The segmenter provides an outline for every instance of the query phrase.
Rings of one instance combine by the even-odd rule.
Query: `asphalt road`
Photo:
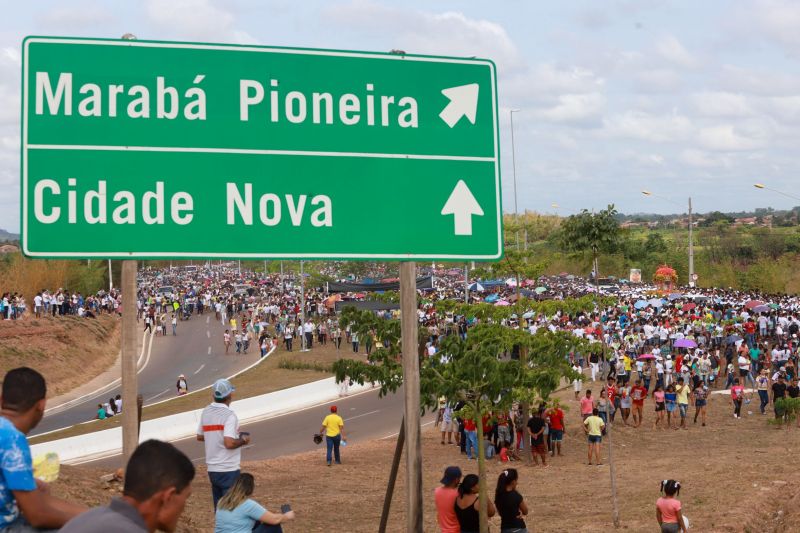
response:
[[[325,444],[315,445],[312,439],[313,434],[319,431],[322,420],[329,412],[329,406],[335,404],[345,421],[345,435],[349,443],[386,438],[386,446],[394,446],[395,437],[399,430],[403,412],[402,389],[396,394],[379,399],[377,389],[330,402],[296,412],[244,425],[240,429],[251,433],[251,443],[242,449],[242,461],[264,460],[290,454],[316,450],[320,453],[320,462],[324,462]],[[204,445],[191,437],[173,443],[196,463],[204,463]],[[120,455],[87,463],[92,466],[112,469],[120,466]],[[435,414],[428,414],[422,420],[422,424],[432,424],[435,419]],[[343,447],[342,460],[347,461],[348,447]]]
[[[215,320],[213,314],[195,315],[187,321],[178,322],[176,337],[171,336],[171,325],[165,338],[158,336],[153,339],[152,350],[148,364],[138,374],[139,393],[143,395],[145,406],[175,396],[177,376],[182,373],[186,376],[190,391],[210,385],[218,378],[231,375],[259,359],[259,349],[253,343],[247,355],[235,355],[233,346],[229,355],[225,356],[222,337],[225,327]],[[85,422],[94,418],[97,410],[97,405],[122,392],[121,385],[101,393],[86,396],[82,401],[62,410],[47,414],[31,435],[35,435]]]

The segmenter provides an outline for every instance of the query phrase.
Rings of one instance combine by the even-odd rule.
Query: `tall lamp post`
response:
[[[513,118],[513,113],[521,111],[518,109],[512,109],[509,111],[510,115],[511,139],[512,149],[512,170],[514,194],[514,208],[515,220],[518,224],[518,207],[517,184],[516,177],[515,154],[514,127]],[[519,229],[516,230],[516,246],[518,252],[519,250]]]
[[[693,228],[692,205],[691,196],[688,199],[688,259],[689,281],[689,285],[693,287],[695,286],[694,258],[693,245]],[[641,191],[643,195],[648,196],[656,197],[682,207],[681,204],[670,199],[656,194],[646,190]]]

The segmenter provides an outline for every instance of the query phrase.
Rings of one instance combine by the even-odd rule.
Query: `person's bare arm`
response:
[[[663,522],[662,513],[658,507],[656,507],[656,517],[659,524],[660,526]]]
[[[245,435],[238,438],[224,437],[224,445],[226,449],[236,449],[245,445],[250,442],[250,436]]]
[[[680,529],[683,533],[687,533],[687,529],[686,529],[682,513],[682,510],[678,509],[680,510],[677,510],[677,514],[678,524]]]
[[[523,499],[523,501],[520,502],[519,507],[520,511],[523,516],[528,514],[529,511],[526,504]]]
[[[21,512],[27,521],[34,527],[48,529],[61,527],[69,520],[87,510],[86,506],[62,500],[51,495],[40,487],[32,491],[12,491]]]

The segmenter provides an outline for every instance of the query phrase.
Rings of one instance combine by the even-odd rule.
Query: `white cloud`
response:
[[[257,44],[257,40],[245,31],[236,28],[235,16],[231,12],[219,7],[211,0],[147,0],[145,7],[146,15],[153,24],[161,28],[167,35],[173,34],[182,39],[205,41],[231,42],[237,44]]]
[[[753,25],[761,31],[761,36],[769,40],[775,41],[785,49],[787,53],[795,56],[800,55],[800,33],[798,29],[800,25],[800,4],[795,0],[755,0],[754,4],[745,9],[746,22]]]
[[[115,18],[112,12],[105,7],[97,3],[82,2],[78,4],[60,5],[39,14],[37,20],[44,28],[61,32],[80,32],[91,31],[99,26],[105,26],[111,24]]]
[[[596,122],[601,117],[606,104],[606,99],[601,93],[589,93],[587,94],[565,94],[558,97],[558,102],[555,106],[534,112],[534,116],[555,122],[588,123]]]
[[[681,162],[691,167],[708,169],[709,168],[727,167],[730,166],[730,161],[728,157],[724,155],[714,154],[701,150],[695,149],[685,149],[680,154],[679,158]]]
[[[410,53],[462,56],[475,56],[493,60],[501,70],[516,68],[522,65],[522,60],[516,47],[502,25],[488,20],[470,18],[459,12],[432,13],[386,6],[367,0],[356,0],[350,3],[329,8],[326,13],[332,23],[380,36],[386,43],[386,49],[398,48]]]
[[[691,69],[697,68],[700,64],[700,60],[689,52],[675,36],[671,35],[667,35],[656,42],[656,52],[665,60],[673,64],[684,68]]]
[[[688,117],[681,115],[676,112],[666,115],[658,115],[635,110],[631,110],[623,113],[611,116],[604,120],[604,128],[602,134],[606,137],[635,139],[657,143],[676,142],[688,140],[693,133],[693,126],[691,121]]]
[[[769,133],[765,130],[757,127],[747,128],[737,127],[730,124],[723,124],[714,126],[702,128],[697,132],[697,140],[700,147],[710,150],[723,151],[745,151],[761,149],[765,147],[769,139]]]
[[[693,94],[690,99],[698,112],[702,115],[712,117],[745,117],[753,115],[755,113],[744,95],[720,91],[707,91]]]
[[[681,77],[674,70],[666,68],[657,68],[653,69],[644,69],[637,72],[634,76],[637,83],[637,88],[640,92],[655,93],[671,93],[677,91],[681,85]]]

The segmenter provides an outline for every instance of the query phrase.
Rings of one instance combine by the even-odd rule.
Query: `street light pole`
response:
[[[513,114],[520,111],[517,109],[512,109],[510,113],[511,141],[512,145],[512,170],[514,194],[514,208],[515,220],[518,224],[518,207],[517,184],[516,177],[515,154],[514,126],[513,121]],[[516,230],[516,246],[518,252],[519,250],[519,229]]]
[[[694,261],[693,238],[693,220],[691,196],[688,199],[688,257],[689,285],[693,287],[696,283],[694,279]],[[641,191],[643,195],[656,197],[679,206],[681,205],[670,199],[656,194],[646,190]]]
[[[688,248],[688,256],[689,281],[690,279],[689,285],[693,287],[696,285],[695,279],[694,266],[693,235],[693,228],[692,207],[691,196],[688,199],[688,221],[689,225],[688,232],[689,239]]]
[[[756,183],[753,187],[764,190],[768,190],[782,195],[792,199],[800,201],[800,197],[794,196],[785,192],[768,187],[760,183]]]

